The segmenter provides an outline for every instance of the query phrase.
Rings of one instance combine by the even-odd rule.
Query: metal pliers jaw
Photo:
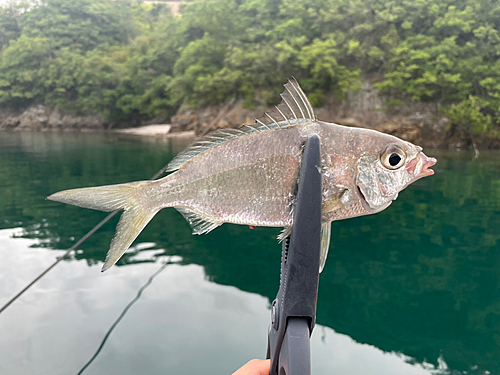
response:
[[[306,141],[302,160],[293,226],[290,236],[283,240],[280,287],[272,308],[272,321],[269,327],[267,358],[271,358],[271,366],[270,375],[311,375],[310,347],[310,337],[314,328],[316,319],[316,310],[319,276],[321,236],[321,206],[322,202],[320,138],[315,134],[311,134]]]

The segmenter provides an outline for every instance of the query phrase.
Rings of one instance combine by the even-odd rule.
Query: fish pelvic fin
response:
[[[117,210],[124,210],[117,227],[116,233],[112,241],[103,266],[101,271],[104,272],[117,262],[134,241],[143,229],[159,210],[150,208],[141,203],[140,197],[144,187],[149,183],[148,181],[123,184],[85,188],[62,191],[51,195],[47,199],[86,208],[109,212]]]
[[[328,254],[330,244],[331,234],[331,221],[326,223],[322,223],[321,229],[320,252],[320,257],[319,274],[323,271],[326,261]],[[291,235],[293,226],[285,227],[278,237],[278,241],[281,243],[284,239]]]
[[[266,112],[262,117],[255,119],[255,126],[245,125],[239,129],[219,129],[206,135],[201,139],[195,142],[175,157],[169,164],[166,171],[169,172],[179,169],[186,163],[207,150],[227,141],[257,133],[283,128],[291,127],[316,121],[314,110],[306,95],[295,78],[292,78],[284,85],[285,89],[281,96],[283,101],[270,112]]]
[[[331,222],[326,222],[328,223],[322,223],[321,230],[320,254],[320,263],[319,272],[320,274],[323,270],[326,263],[327,258],[330,245],[331,233]]]

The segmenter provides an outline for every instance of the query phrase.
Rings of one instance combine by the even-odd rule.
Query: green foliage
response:
[[[127,42],[131,31],[129,27],[130,19],[129,4],[121,0],[114,2],[87,0],[72,1],[68,0],[46,0],[43,5],[37,6],[25,13],[21,20],[23,34],[33,38],[42,37],[50,39],[52,48],[69,47],[86,51],[91,50],[103,44],[115,44]]]
[[[99,113],[107,117],[110,121],[123,120],[135,115],[148,117],[173,114],[167,89],[171,79],[172,66],[178,57],[160,37],[151,32],[152,28],[172,19],[169,9],[164,6],[145,7],[138,5],[132,7],[126,1],[104,2],[89,0],[74,2],[63,0],[53,0],[21,13],[19,22],[22,26],[19,36],[10,40],[3,50],[0,65],[0,103],[9,107],[20,107],[35,103],[42,103],[76,113]],[[147,24],[147,28],[140,29],[139,25]],[[168,27],[163,27],[161,31],[168,31]]]
[[[500,4],[489,0],[418,0],[368,0],[220,0],[187,2],[181,5],[181,17],[173,17],[167,4],[145,4],[123,0],[104,2],[97,0],[48,0],[42,3],[28,1],[24,3],[16,2],[0,7],[0,105],[19,108],[37,102],[81,113],[90,112],[104,114],[111,121],[173,115],[180,105],[197,106],[226,101],[233,97],[244,99],[244,107],[253,107],[257,98],[268,104],[276,102],[283,83],[292,75],[300,80],[315,106],[323,105],[328,92],[340,98],[360,87],[360,75],[378,75],[377,88],[387,95],[388,103],[400,103],[405,100],[432,101],[453,112],[453,124],[479,120],[469,113],[476,111],[486,117],[487,126],[471,125],[474,132],[497,132],[500,115]]]
[[[489,106],[487,101],[475,96],[470,96],[469,98],[457,104],[451,106],[443,111],[450,119],[450,126],[456,130],[468,133],[478,134],[487,133],[492,130],[493,120],[491,115],[483,113],[488,112]]]
[[[50,47],[48,38],[31,38],[21,35],[18,39],[11,41],[9,47],[4,50],[0,64],[0,102],[15,105],[28,101],[35,100],[41,100],[45,91],[43,85],[43,76],[42,71],[50,57]]]
[[[12,3],[4,7],[0,7],[0,50],[9,44],[9,40],[17,39],[20,35],[20,27],[19,23],[21,14],[25,12],[28,5],[20,2],[18,3]]]

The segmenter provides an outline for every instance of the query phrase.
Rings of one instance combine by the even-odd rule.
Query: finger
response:
[[[247,363],[238,370],[231,375],[270,375],[270,360],[265,360],[253,359]]]

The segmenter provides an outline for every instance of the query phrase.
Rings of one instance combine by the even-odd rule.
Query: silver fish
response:
[[[313,108],[295,79],[286,83],[281,102],[274,113],[267,113],[253,125],[240,129],[220,129],[195,142],[173,159],[166,170],[172,174],[158,180],[67,190],[53,194],[47,199],[103,211],[124,210],[102,269],[106,270],[115,264],[157,212],[164,207],[174,207],[187,219],[195,234],[207,233],[224,223],[231,223],[255,226],[284,227],[280,240],[288,235],[293,224],[293,210],[303,145],[309,134],[315,133],[320,137],[322,162],[322,239],[321,270],[326,260],[330,236],[330,221],[345,219],[380,212],[389,206],[401,190],[416,180],[434,173],[430,168],[437,160],[424,155],[421,148],[396,137],[368,129],[348,127],[316,120]]]

